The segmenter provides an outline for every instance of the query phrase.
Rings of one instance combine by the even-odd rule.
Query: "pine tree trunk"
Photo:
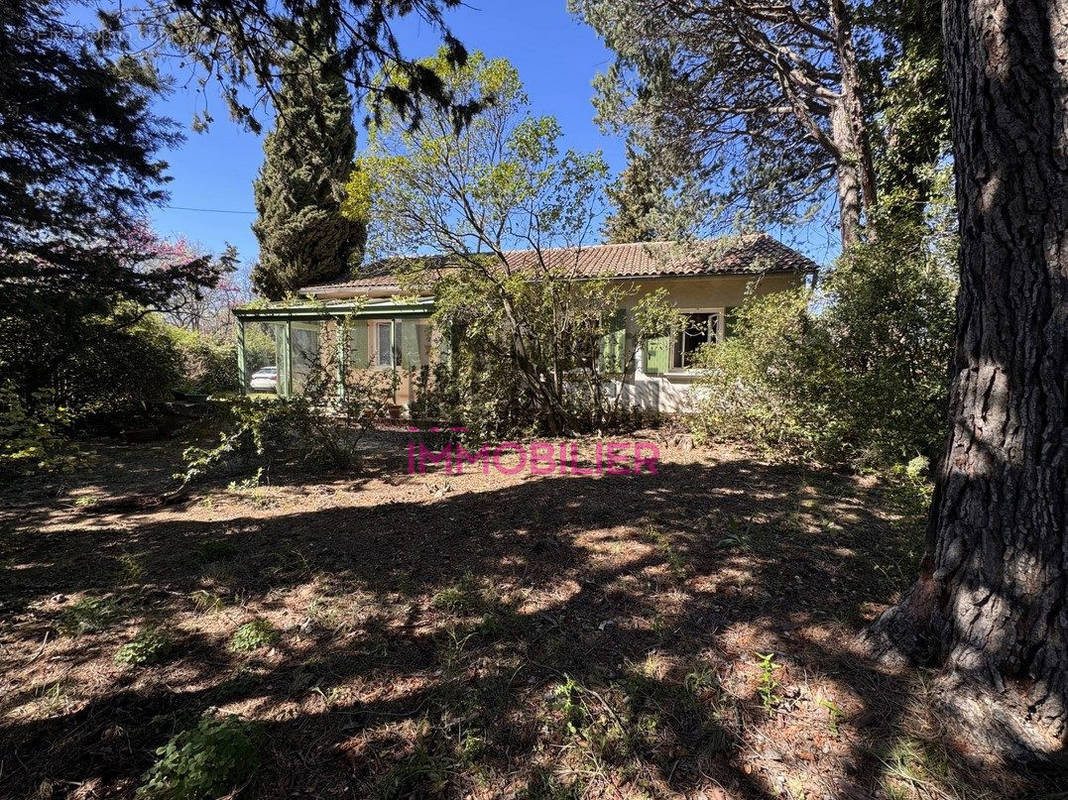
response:
[[[942,668],[942,698],[979,746],[1003,757],[1062,754],[1068,737],[1068,442],[1066,411],[1068,374],[1068,1],[1056,0],[946,0],[944,17],[961,235],[961,285],[958,306],[958,348],[952,381],[947,448],[939,470],[920,578],[900,604],[877,620],[869,640]]]
[[[840,219],[840,229],[843,251],[858,240],[862,206],[861,182],[852,145],[852,134],[850,127],[848,113],[840,99],[831,111],[831,139],[839,155],[836,166],[837,193]]]

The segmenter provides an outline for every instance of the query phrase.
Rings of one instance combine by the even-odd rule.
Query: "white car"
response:
[[[278,379],[276,366],[269,366],[258,370],[252,374],[249,385],[250,390],[255,391],[276,392]]]

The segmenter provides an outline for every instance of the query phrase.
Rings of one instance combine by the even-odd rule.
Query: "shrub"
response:
[[[0,475],[9,476],[38,472],[48,472],[66,469],[74,465],[78,459],[79,449],[65,436],[70,417],[65,408],[55,406],[48,392],[40,392],[35,395],[32,412],[22,400],[11,381],[0,382]]]
[[[116,663],[121,665],[140,666],[156,663],[166,657],[172,649],[173,642],[169,634],[162,629],[152,626],[148,626],[141,629],[130,642],[123,645],[117,650],[114,659]]]
[[[833,420],[827,402],[833,397],[820,390],[837,381],[832,360],[825,356],[829,348],[825,332],[809,312],[811,293],[804,289],[750,297],[732,313],[730,336],[720,344],[702,349],[698,354],[700,410],[693,420],[694,432],[701,440],[720,437],[742,439],[775,449],[812,457],[822,451]]]
[[[231,791],[249,777],[257,762],[259,731],[252,723],[233,715],[219,717],[204,715],[195,728],[180,732],[156,751],[157,760],[144,777],[144,781],[137,791],[137,797],[143,800],[209,800]]]
[[[916,229],[883,225],[877,241],[854,246],[827,277],[821,297],[805,289],[747,298],[731,320],[731,334],[725,342],[704,349],[699,357],[701,409],[694,419],[695,433],[704,438],[739,437],[776,450],[832,462],[869,466],[886,466],[937,453],[942,439],[953,338],[955,283],[952,273],[951,245],[936,247]]]
[[[265,620],[257,618],[239,627],[231,639],[230,649],[235,652],[249,652],[275,643],[279,637],[279,632]]]
[[[352,371],[345,374],[344,392],[339,392],[336,364],[329,361],[317,366],[306,379],[301,393],[290,399],[245,397],[235,399],[229,406],[219,443],[213,447],[194,446],[185,450],[186,471],[181,477],[186,484],[226,464],[246,472],[253,472],[257,480],[278,466],[287,465],[305,470],[338,469],[351,466],[357,459],[360,440],[376,418],[384,416],[392,403],[397,377],[390,371]]]
[[[171,326],[170,334],[182,358],[183,376],[179,386],[181,390],[196,394],[208,394],[234,392],[239,390],[237,370],[237,343],[231,330],[223,329],[214,333],[207,333]],[[246,368],[250,374],[264,366],[273,363],[275,350],[274,340],[259,326],[251,325],[245,329],[245,348]]]

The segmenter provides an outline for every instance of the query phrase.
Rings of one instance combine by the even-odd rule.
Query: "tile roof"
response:
[[[766,272],[815,272],[818,264],[763,232],[692,242],[663,242],[595,245],[578,248],[545,249],[541,254],[546,266],[572,278],[624,278],[723,275],[754,275]],[[448,268],[450,263],[443,255],[380,261],[361,268],[362,274],[353,279],[303,288],[302,293],[312,295],[395,287],[398,283],[394,273],[399,265],[419,264],[419,268],[435,273]],[[517,250],[504,253],[510,269],[519,270],[535,267],[539,264],[537,251]]]

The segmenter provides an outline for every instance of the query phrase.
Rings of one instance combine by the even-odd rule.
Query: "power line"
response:
[[[168,205],[164,206],[166,209],[211,213],[235,214],[246,215],[254,215],[258,212],[252,211],[232,210],[190,207]]]

